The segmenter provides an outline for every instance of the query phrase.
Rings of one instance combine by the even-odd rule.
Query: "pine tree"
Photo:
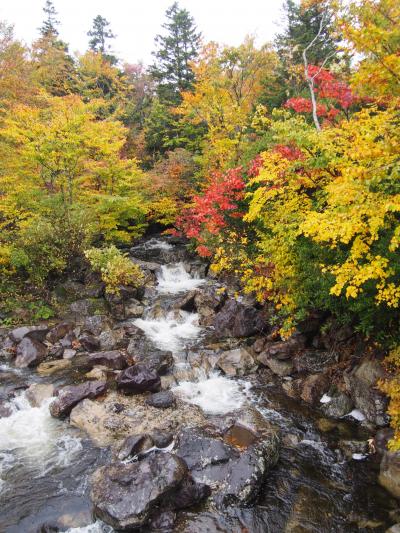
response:
[[[46,17],[40,29],[39,28],[42,37],[50,37],[57,38],[58,34],[57,26],[59,25],[59,21],[57,19],[57,13],[53,3],[51,0],[46,0],[45,7],[44,5],[43,11]]]
[[[189,90],[193,87],[194,77],[190,62],[197,58],[201,35],[197,30],[194,20],[186,9],[181,9],[176,1],[166,12],[167,22],[162,26],[165,31],[165,35],[157,35],[155,42],[158,50],[153,53],[157,61],[150,67],[150,73],[158,84],[158,95],[161,101],[167,103],[176,104],[180,103],[180,92]]]
[[[110,63],[115,64],[117,61],[116,57],[112,54],[111,49],[111,45],[107,41],[116,37],[116,35],[112,33],[111,29],[109,28],[110,24],[105,18],[98,14],[94,19],[92,29],[86,34],[91,38],[89,41],[89,49],[95,52],[102,54]]]

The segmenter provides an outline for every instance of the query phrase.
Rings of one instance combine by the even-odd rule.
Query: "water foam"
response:
[[[32,407],[24,394],[11,400],[14,411],[11,416],[0,419],[0,476],[5,474],[13,465],[31,464],[43,475],[57,467],[62,468],[68,466],[82,448],[81,440],[75,436],[62,434],[65,428],[62,422],[51,417],[49,410],[49,406],[53,398],[44,401],[40,407]],[[2,484],[4,488],[4,479]]]
[[[181,351],[185,346],[185,342],[196,338],[199,334],[201,330],[198,324],[198,315],[194,313],[190,313],[182,311],[177,318],[173,313],[169,313],[166,318],[150,320],[140,319],[135,320],[134,324],[141,329],[154,344],[158,348],[175,352]]]
[[[242,407],[246,401],[250,384],[245,382],[234,381],[218,374],[212,374],[209,378],[196,382],[184,381],[172,389],[174,393],[189,403],[199,406],[205,413],[212,414],[224,414],[238,409]]]
[[[181,292],[193,290],[194,289],[205,283],[205,280],[200,278],[194,278],[186,271],[183,263],[173,263],[175,264],[162,265],[161,270],[157,277],[158,281],[157,291],[163,294],[176,294]]]

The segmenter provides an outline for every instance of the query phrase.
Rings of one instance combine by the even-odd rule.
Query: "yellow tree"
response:
[[[243,145],[245,132],[249,125],[250,118],[256,102],[262,91],[262,81],[273,73],[276,65],[276,58],[274,52],[267,46],[257,49],[252,38],[247,38],[243,44],[238,47],[221,47],[214,43],[208,44],[203,50],[198,61],[193,67],[196,81],[193,92],[183,92],[183,101],[178,110],[186,119],[195,123],[205,123],[208,129],[203,148],[204,169],[223,169],[236,162],[240,156]]]
[[[341,29],[353,52],[362,56],[357,70],[353,77],[353,86],[360,95],[385,99],[400,98],[400,3],[396,0],[365,0],[361,2],[353,0],[349,2],[343,2],[340,24]]]

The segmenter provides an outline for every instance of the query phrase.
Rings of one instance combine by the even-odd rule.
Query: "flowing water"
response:
[[[318,430],[318,413],[286,397],[275,381],[261,381],[256,375],[242,380],[230,379],[217,372],[190,368],[187,355],[189,350],[199,350],[212,332],[200,326],[198,314],[176,309],[174,304],[189,291],[216,282],[202,277],[202,270],[195,260],[185,262],[185,250],[164,239],[153,238],[144,241],[130,251],[138,259],[160,263],[156,291],[145,299],[146,307],[143,317],[132,321],[155,347],[173,352],[176,369],[191,370],[191,378],[181,380],[173,390],[183,400],[198,406],[210,417],[220,416],[251,404],[268,420],[281,429],[283,445],[278,465],[270,472],[257,504],[245,509],[230,509],[216,518],[201,511],[195,521],[198,532],[239,531],[231,527],[233,518],[242,525],[240,530],[251,533],[310,532],[319,533],[365,531],[384,532],[390,523],[388,513],[393,506],[389,496],[376,485],[377,463],[373,457],[362,455],[348,460],[337,448],[338,438],[365,439],[369,436],[360,424],[362,414],[352,413],[358,421],[343,421],[337,431],[325,435]],[[71,383],[74,378],[69,376],[41,378],[32,370],[16,370],[11,364],[1,364],[0,369],[0,392],[10,395],[11,416],[0,419],[0,533],[28,533],[51,531],[67,531],[71,533],[111,533],[113,529],[93,519],[89,495],[89,475],[109,458],[109,450],[95,447],[85,435],[64,422],[51,417],[48,409],[49,399],[38,407],[31,407],[23,392],[32,382],[53,383],[59,385]]]

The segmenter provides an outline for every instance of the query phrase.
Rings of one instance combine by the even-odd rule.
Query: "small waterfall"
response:
[[[162,294],[177,294],[183,292],[192,290],[200,286],[205,283],[205,279],[191,277],[189,273],[186,271],[183,263],[174,263],[176,264],[162,265],[161,271],[157,277],[158,279],[158,291]]]

